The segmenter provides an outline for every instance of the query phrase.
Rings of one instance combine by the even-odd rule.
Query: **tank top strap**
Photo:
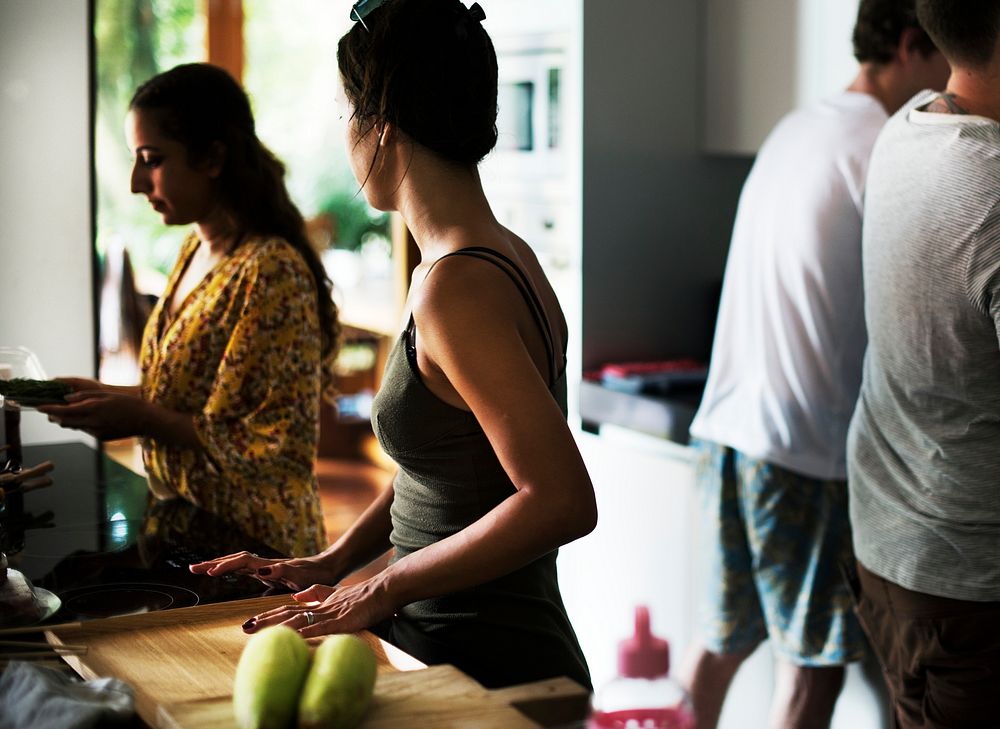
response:
[[[531,315],[543,337],[550,370],[550,385],[558,381],[559,373],[552,331],[543,307],[527,276],[516,263],[507,256],[490,248],[471,246],[444,255],[432,264],[427,276],[440,261],[451,256],[464,255],[490,262],[506,274],[516,286],[528,306]],[[409,355],[415,356],[415,350],[413,334],[413,317],[411,313],[407,326],[407,347]]]

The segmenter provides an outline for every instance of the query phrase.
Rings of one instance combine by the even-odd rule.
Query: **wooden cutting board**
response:
[[[231,704],[231,692],[236,665],[248,637],[239,626],[250,616],[291,601],[284,595],[48,627],[45,634],[51,644],[87,645],[87,653],[63,657],[85,679],[111,675],[129,683],[135,691],[137,712],[149,726],[170,729],[234,728]],[[542,726],[512,707],[518,705],[535,717],[545,717],[554,706],[559,718],[577,713],[587,700],[584,688],[566,678],[493,692],[487,690],[453,666],[428,667],[367,631],[357,634],[374,649],[378,663],[378,676],[372,705],[362,726],[368,729],[527,729]]]

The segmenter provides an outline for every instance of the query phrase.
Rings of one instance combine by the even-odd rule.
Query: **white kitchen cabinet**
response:
[[[702,21],[704,82],[702,103],[704,120],[703,150],[714,153],[754,155],[771,128],[788,111],[833,93],[849,84],[857,69],[852,50],[852,35],[859,0],[704,0]]]

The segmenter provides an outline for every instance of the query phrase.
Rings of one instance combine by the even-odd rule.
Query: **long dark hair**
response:
[[[177,66],[143,83],[133,96],[128,108],[154,111],[160,132],[185,146],[189,162],[195,164],[208,159],[215,145],[220,142],[226,150],[219,180],[222,205],[235,219],[243,235],[273,236],[284,239],[303,257],[315,281],[324,360],[330,360],[335,353],[339,342],[340,328],[337,309],[332,298],[332,284],[317,254],[306,236],[303,216],[291,199],[284,184],[285,166],[256,136],[254,119],[247,95],[231,75],[221,68],[206,63],[191,63]]]
[[[484,14],[476,4],[470,9],[458,0],[386,0],[341,38],[338,45],[338,64],[347,97],[354,107],[354,121],[368,134],[379,123],[390,123],[444,159],[465,166],[474,166],[495,147],[497,139],[497,62],[493,43],[481,24]]]

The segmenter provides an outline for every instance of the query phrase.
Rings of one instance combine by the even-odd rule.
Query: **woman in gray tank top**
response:
[[[555,295],[530,247],[496,220],[483,191],[476,165],[496,145],[497,65],[492,42],[482,26],[483,10],[454,0],[366,0],[351,10],[355,25],[339,42],[338,59],[343,85],[338,101],[348,122],[347,145],[352,168],[369,202],[378,209],[400,211],[422,254],[409,294],[407,322],[388,360],[371,419],[381,445],[400,467],[392,484],[337,543],[312,558],[278,561],[241,553],[191,567],[214,575],[240,569],[302,590],[295,599],[320,602],[319,607],[289,606],[258,615],[244,625],[248,633],[281,622],[308,636],[371,629],[424,662],[455,664],[489,688],[566,675],[590,687],[588,668],[562,602],[556,574],[557,548],[592,531],[597,518],[593,487],[566,419],[565,359],[567,326]],[[378,575],[352,586],[336,587],[337,582],[392,547],[392,563]]]

